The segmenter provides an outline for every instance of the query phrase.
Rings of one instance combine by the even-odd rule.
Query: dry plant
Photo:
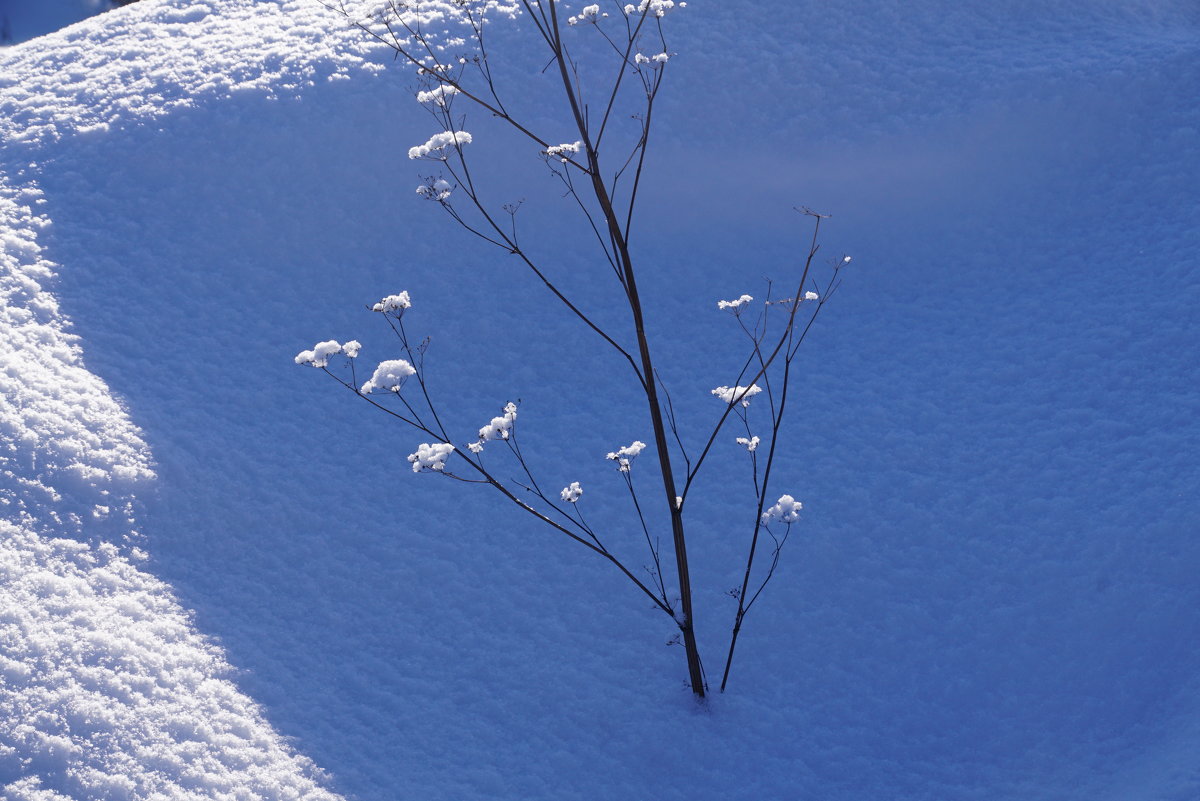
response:
[[[630,239],[645,168],[656,104],[671,61],[663,18],[687,5],[666,0],[642,0],[637,4],[586,5],[568,17],[567,4],[550,0],[422,0],[350,4],[348,0],[331,7],[414,69],[420,83],[417,99],[435,119],[437,132],[408,155],[435,166],[416,190],[474,236],[518,259],[577,319],[624,360],[643,398],[653,444],[635,441],[608,454],[627,490],[650,561],[641,576],[611,547],[611,532],[598,531],[583,517],[581,483],[549,491],[522,452],[516,421],[519,408],[511,402],[469,441],[448,431],[427,382],[424,364],[429,340],[414,340],[405,320],[413,304],[407,291],[385,297],[372,307],[395,333],[403,357],[380,362],[369,376],[358,374],[359,342],[324,341],[296,356],[296,362],[319,368],[355,395],[428,437],[408,458],[415,472],[432,471],[454,481],[489,485],[522,510],[612,564],[675,625],[686,656],[689,689],[698,697],[706,696],[708,684],[696,639],[685,521],[690,493],[719,436],[732,428],[747,455],[754,491],[753,516],[747,511],[748,546],[742,583],[728,592],[737,602],[720,684],[725,691],[743,622],[776,572],[782,552],[802,505],[786,493],[771,503],[769,493],[798,350],[836,288],[848,257],[835,259],[819,287],[813,273],[823,215],[801,208],[812,224],[811,240],[787,292],[777,298],[768,282],[765,299],[756,304],[750,295],[716,304],[731,316],[750,345],[730,384],[712,390],[721,408],[692,444],[657,370],[646,328]],[[632,323],[628,332],[605,330],[586,309],[588,298],[573,298],[561,289],[518,239],[518,203],[495,207],[482,198],[468,154],[474,137],[464,127],[470,109],[527,139],[586,225],[599,256],[621,288]],[[534,90],[554,93],[577,141],[560,143],[544,137],[509,110],[489,49],[492,24],[523,16],[528,37],[545,52],[547,84]],[[631,478],[636,459],[647,448],[653,454],[662,483],[657,501],[644,501]],[[579,35],[595,36],[609,61],[581,66],[570,43]],[[498,448],[516,477],[502,477],[494,457],[485,464],[484,453]],[[767,406],[767,425],[758,427],[749,415],[753,399],[755,408]],[[349,379],[328,366],[333,356],[346,357]],[[603,69],[609,77],[597,89],[593,77]],[[676,586],[667,588],[671,564]]]

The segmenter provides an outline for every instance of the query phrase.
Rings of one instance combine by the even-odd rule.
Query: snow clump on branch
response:
[[[433,135],[425,144],[409,148],[408,155],[409,159],[429,158],[434,153],[438,153],[432,157],[443,161],[446,157],[442,151],[448,146],[453,145],[458,147],[473,142],[471,134],[465,131],[447,131]]]
[[[718,301],[717,306],[719,310],[728,310],[737,314],[748,305],[754,298],[748,294],[744,294],[737,299],[726,301],[724,300]]]
[[[756,435],[750,438],[740,437],[736,438],[736,443],[745,446],[748,452],[754,452],[757,448],[760,442],[760,438]]]
[[[457,87],[447,84],[442,84],[430,90],[418,92],[416,100],[420,103],[433,103],[444,108],[447,104],[447,99],[460,92]]]
[[[508,440],[517,415],[517,405],[509,401],[504,408],[502,416],[494,417],[488,424],[479,430],[478,450],[474,447],[469,446],[472,452],[479,453],[482,449],[482,443],[493,440]]]
[[[750,398],[760,393],[762,390],[756,383],[748,387],[737,386],[733,387],[722,386],[711,390],[711,394],[718,397],[727,404],[733,404],[736,400],[740,400],[742,407],[748,407],[750,402]]]
[[[573,143],[566,143],[547,147],[543,152],[547,157],[560,157],[563,162],[569,160],[562,154],[571,153],[578,153],[582,147],[583,143],[581,140]]]
[[[660,18],[670,11],[677,7],[684,8],[688,5],[685,1],[677,3],[672,0],[642,0],[638,5],[628,4],[623,9],[626,15],[641,14],[649,14]]]
[[[627,473],[630,471],[632,460],[638,456],[647,446],[644,442],[636,440],[629,445],[621,448],[614,452],[610,452],[606,455],[606,459],[616,461],[620,472]]]
[[[651,56],[647,56],[641,53],[636,54],[634,60],[637,65],[648,64],[655,68],[660,67],[670,59],[670,55],[664,52]]]
[[[579,14],[568,18],[568,25],[574,26],[580,23],[596,23],[600,17],[608,17],[607,13],[601,14],[599,4],[592,4],[581,9]]]
[[[417,187],[416,193],[430,200],[443,201],[447,200],[450,196],[453,188],[450,183],[443,179],[439,179],[431,185],[421,185]]]
[[[566,502],[574,504],[578,502],[583,493],[582,487],[579,482],[572,482],[569,486],[563,489],[560,494],[561,499]]]
[[[375,390],[385,390],[399,393],[406,378],[417,373],[410,363],[402,359],[384,361],[379,364],[370,380],[363,384],[360,390],[361,394],[370,394]]]
[[[790,524],[799,519],[799,513],[802,509],[802,503],[798,502],[790,495],[785,494],[779,498],[776,504],[763,513],[762,518],[764,525],[776,521]]]
[[[372,306],[372,311],[384,313],[391,312],[401,313],[412,306],[408,291],[403,291],[398,294],[386,296]]]
[[[818,293],[811,291],[806,291],[804,296],[804,300],[809,301],[814,301],[819,299]]]
[[[361,348],[361,344],[355,339],[340,345],[336,340],[329,340],[315,344],[313,349],[300,352],[294,359],[295,363],[299,365],[307,364],[317,368],[323,368],[327,366],[330,357],[339,353],[344,353],[351,358],[356,358]]]
[[[418,450],[407,457],[413,468],[413,472],[419,472],[423,469],[443,472],[446,461],[455,450],[454,446],[448,443],[423,443],[418,446]]]

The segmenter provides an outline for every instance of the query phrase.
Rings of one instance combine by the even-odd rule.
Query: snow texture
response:
[[[436,159],[445,159],[444,148],[451,146],[460,147],[465,144],[470,144],[473,140],[471,134],[465,131],[446,131],[432,136],[423,144],[410,148],[407,155],[411,159],[419,159],[432,157]]]
[[[605,459],[617,462],[619,472],[626,473],[630,472],[633,460],[647,447],[645,442],[636,440],[627,446],[624,446],[613,452],[608,452]]]
[[[257,705],[235,687],[232,670],[215,647],[200,636],[167,587],[134,564],[111,542],[94,546],[64,538],[50,538],[0,520],[0,698],[0,796],[13,801],[128,798],[145,799],[251,798],[260,799],[335,799],[321,787],[322,778],[308,760],[294,756],[283,739],[270,728]]]
[[[402,154],[431,133],[414,75],[334,14],[311,0],[142,0],[0,52],[0,798],[19,800],[276,798],[613,800],[722,798],[932,801],[1115,801],[1200,798],[1200,566],[1199,363],[1195,358],[1200,254],[1200,18],[1191,0],[814,3],[697,2],[665,18],[669,55],[633,239],[650,337],[689,447],[717,413],[707,389],[732,379],[746,357],[745,337],[710,322],[713,297],[790,295],[811,234],[798,204],[826,213],[819,254],[856,254],[799,353],[772,489],[805,498],[804,518],[742,629],[728,693],[694,707],[673,630],[607,563],[476,488],[411,475],[411,434],[319,373],[292,365],[298,346],[342,330],[381,354],[397,343],[362,301],[403,286],[431,301],[425,367],[457,442],[470,440],[499,397],[522,398],[522,449],[539,475],[568,477],[589,489],[588,522],[630,566],[648,562],[642,531],[629,524],[627,477],[636,483],[653,535],[669,534],[658,475],[618,476],[596,456],[644,421],[644,400],[627,368],[510,257],[468,240],[410,188],[435,182]],[[523,199],[520,234],[598,323],[629,341],[619,290],[534,150],[511,145],[493,119],[467,113],[481,185],[495,204]],[[719,671],[754,519],[748,448],[725,432],[685,503],[697,627],[710,677]],[[498,24],[490,47],[510,58],[499,85],[537,93],[512,103],[553,142],[573,141],[540,50],[515,44]],[[570,33],[581,49],[598,38],[590,25]]]
[[[413,472],[421,472],[422,470],[443,471],[447,460],[454,451],[454,446],[448,443],[421,443],[416,452],[408,456],[408,460],[412,465]]]
[[[362,385],[360,391],[365,394],[369,394],[376,390],[384,390],[398,393],[408,377],[414,375],[416,371],[408,361],[401,359],[381,361],[369,380]]]
[[[734,300],[724,301],[726,300],[718,301],[717,306],[719,310],[726,310],[738,313],[748,305],[754,298],[748,294],[744,294]]]
[[[739,402],[742,407],[748,407],[752,398],[762,392],[762,388],[756,384],[747,387],[743,386],[736,386],[734,387],[722,386],[712,389],[710,393],[729,405]]]
[[[801,503],[797,501],[790,495],[785,494],[780,497],[777,502],[766,510],[762,516],[763,522],[767,524],[778,521],[787,524],[791,524],[799,519],[799,514],[803,507]]]
[[[494,440],[508,440],[517,416],[517,407],[514,403],[510,402],[505,405],[502,415],[492,418],[488,424],[478,430],[478,443],[482,444]]]
[[[411,307],[411,300],[408,291],[399,292],[401,293],[386,296],[372,306],[373,311],[382,313],[393,312],[398,314]],[[433,189],[441,189],[439,185],[445,182],[438,182]]]

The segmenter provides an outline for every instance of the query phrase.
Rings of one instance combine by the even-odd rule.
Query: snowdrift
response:
[[[621,497],[603,454],[638,437],[615,363],[589,357],[593,342],[513,263],[468,241],[413,193],[422,176],[405,154],[433,133],[391,57],[309,0],[144,0],[0,52],[0,431],[0,639],[0,789],[12,799],[227,798],[494,799],[1190,799],[1200,793],[1200,618],[1196,323],[1200,204],[1200,17],[1190,3],[961,3],[765,4],[695,0],[674,21],[672,70],[639,250],[665,377],[684,413],[703,421],[740,350],[715,305],[793,270],[805,233],[793,205],[833,212],[826,248],[854,255],[854,271],[806,349],[794,448],[781,468],[806,513],[776,581],[744,631],[730,693],[694,708],[670,631],[611,571],[481,494],[413,473],[405,458],[419,443],[292,358],[318,340],[359,338],[367,362],[397,356],[365,305],[403,289],[413,294],[413,324],[431,335],[435,388],[453,401],[455,425],[471,432],[518,398],[529,449],[546,475]],[[715,654],[732,617],[746,513],[713,482],[693,521],[701,641]],[[494,181],[529,199],[530,222],[559,276],[604,314],[609,287],[530,155],[491,159]],[[507,151],[479,122],[476,145],[484,162]],[[516,61],[512,81],[537,86],[540,61]],[[527,107],[549,124],[557,110],[540,94]]]

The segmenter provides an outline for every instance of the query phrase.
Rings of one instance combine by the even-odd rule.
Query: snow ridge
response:
[[[0,496],[0,506],[6,518],[30,527],[49,526],[59,536],[132,533],[131,491],[154,477],[148,448],[103,381],[84,367],[78,337],[70,333],[56,300],[46,287],[54,278],[54,265],[45,259],[37,241],[38,232],[49,225],[49,220],[35,211],[42,199],[36,188],[12,189],[0,171],[0,332]]]
[[[91,546],[68,539],[44,537],[0,520],[0,716],[0,796],[11,801],[57,801],[64,799],[334,799],[318,782],[322,778],[309,760],[291,754],[257,707],[229,681],[230,668],[216,649],[199,635],[166,586],[136,567],[111,544]]]
[[[346,79],[352,71],[378,72],[385,67],[365,57],[383,47],[365,40],[344,21],[317,3],[298,0],[164,0],[137,3],[12,48],[3,54],[4,69],[0,73],[0,138],[9,147],[19,144],[35,147],[73,134],[99,132],[129,124],[145,124],[183,109],[245,91],[258,91],[273,97],[295,94],[319,80]],[[115,59],[110,41],[119,37],[123,46]],[[252,47],[256,57],[246,58],[247,47]],[[161,65],[147,72],[147,64]]]

